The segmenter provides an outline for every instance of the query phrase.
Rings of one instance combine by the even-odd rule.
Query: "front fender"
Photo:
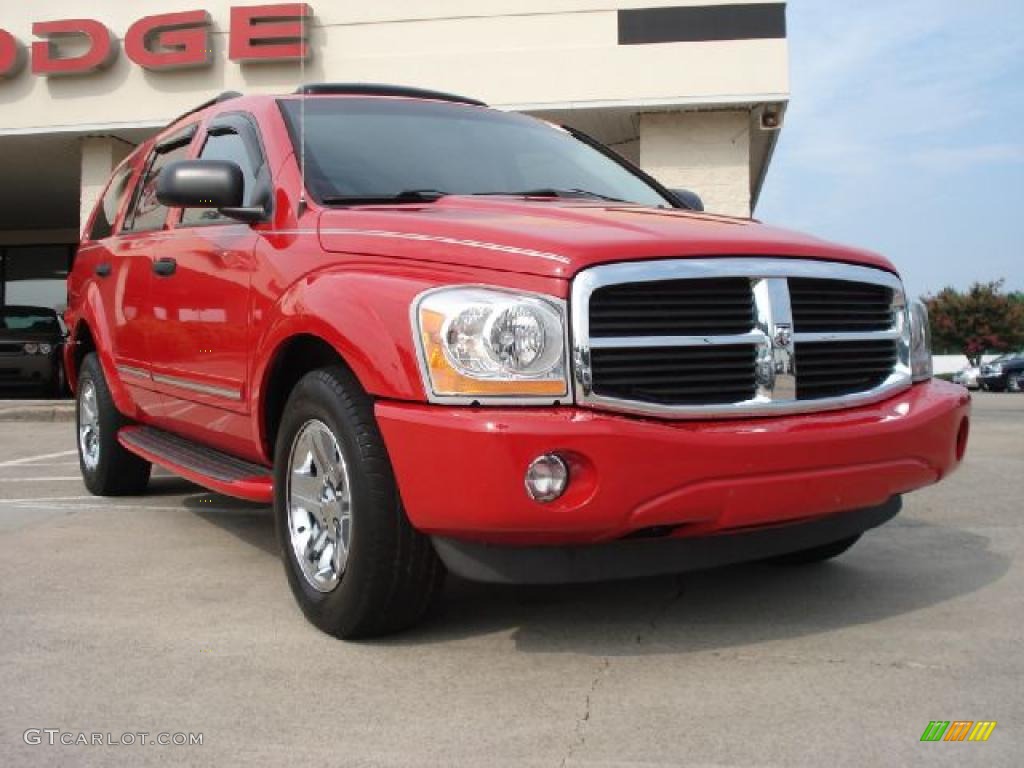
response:
[[[374,397],[410,401],[424,401],[426,397],[416,357],[409,308],[419,293],[437,284],[436,280],[355,268],[311,274],[297,281],[272,305],[256,306],[254,320],[258,331],[252,355],[251,396],[254,434],[263,434],[262,413],[275,363],[280,353],[291,340],[301,336],[317,337],[330,345],[351,369],[365,390]]]
[[[374,259],[334,265],[302,277],[288,287],[275,302],[271,298],[269,282],[263,292],[257,289],[253,308],[254,338],[250,373],[253,434],[264,435],[262,420],[266,395],[280,351],[297,336],[315,336],[330,345],[347,364],[366,391],[375,398],[411,402],[427,402],[427,395],[421,376],[410,309],[419,293],[445,285],[481,284],[564,296],[565,281],[510,273],[497,273],[455,265],[420,264]]]
[[[117,408],[123,415],[136,420],[139,416],[137,405],[119,376],[112,352],[113,342],[103,307],[102,294],[95,283],[87,285],[81,303],[71,319],[72,323],[69,329],[69,337],[73,342],[66,345],[64,354],[69,384],[77,392],[78,370],[74,368],[75,349],[83,336],[86,328],[91,335],[99,361],[109,390]]]

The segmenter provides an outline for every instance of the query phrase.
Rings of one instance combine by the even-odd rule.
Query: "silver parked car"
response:
[[[953,374],[952,381],[965,387],[970,390],[976,390],[980,389],[980,384],[979,380],[981,372],[979,367],[973,366],[968,366]]]

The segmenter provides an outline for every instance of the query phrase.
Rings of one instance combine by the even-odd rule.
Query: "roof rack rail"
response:
[[[235,91],[226,91],[209,100],[208,100],[176,117],[169,122],[164,128],[167,128],[196,113],[214,105],[242,97],[242,93]]]
[[[484,107],[489,105],[479,100],[448,93],[426,89],[404,86],[368,83],[317,83],[303,85],[296,89],[295,94],[300,95],[353,95],[386,96],[415,98],[444,101]]]

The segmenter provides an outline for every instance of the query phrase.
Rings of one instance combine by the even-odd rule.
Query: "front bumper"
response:
[[[56,369],[54,355],[29,355],[6,355],[0,358],[0,386],[21,387],[29,386],[48,385],[53,382]]]
[[[900,497],[894,497],[886,503],[872,508],[848,511],[800,522],[712,535],[639,540],[627,539],[586,546],[550,546],[516,547],[495,545],[462,539],[434,537],[435,548],[447,567],[464,578],[487,583],[538,584],[581,583],[674,574],[766,558],[814,548],[858,535],[889,520],[899,512],[902,505]]]
[[[1011,376],[1015,377],[1019,374],[1016,372],[1004,372],[997,375],[993,374],[983,375],[979,377],[979,383],[984,388],[992,390],[1002,390],[1008,388]]]
[[[965,445],[971,398],[963,388],[936,380],[918,385],[881,403],[843,411],[784,417],[714,421],[658,421],[574,408],[460,408],[378,401],[376,410],[408,516],[417,529],[433,536],[518,546],[604,543],[633,534],[670,532],[673,537],[700,536],[780,525],[886,504],[893,497],[938,481],[958,465]],[[566,494],[546,505],[529,499],[524,486],[524,472],[534,457],[556,451],[568,461],[571,479]]]

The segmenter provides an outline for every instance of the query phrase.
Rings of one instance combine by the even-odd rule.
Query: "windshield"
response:
[[[0,310],[0,330],[24,331],[55,332],[59,331],[59,326],[56,314],[46,309],[8,307]]]
[[[416,203],[416,192],[475,195],[536,193],[551,196],[601,197],[660,207],[673,206],[653,187],[625,167],[565,131],[538,120],[524,116],[450,103],[417,100],[349,97],[305,99],[306,184],[311,194],[322,202],[337,198],[383,198],[403,196]],[[289,99],[280,101],[298,155],[302,155],[298,142],[301,120],[301,100]]]

